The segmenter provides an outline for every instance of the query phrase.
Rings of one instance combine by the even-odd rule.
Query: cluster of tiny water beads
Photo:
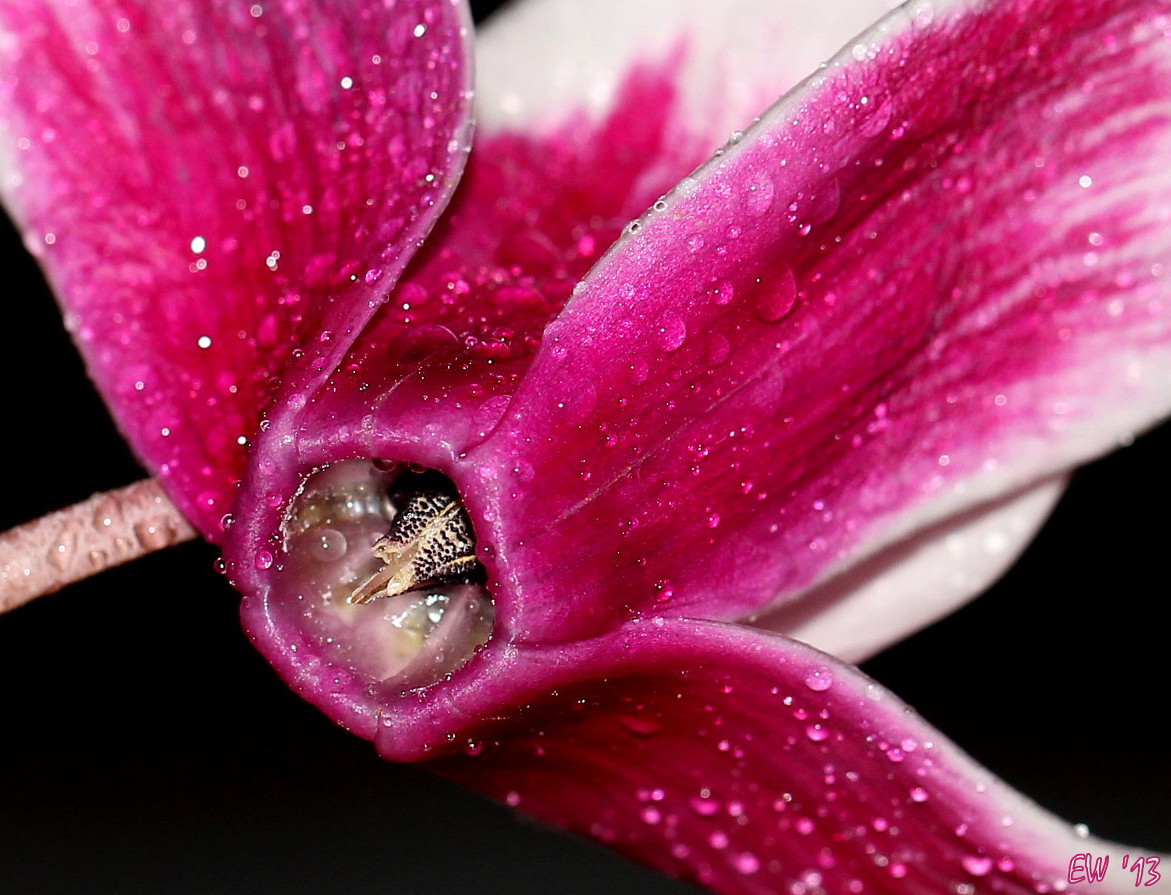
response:
[[[347,667],[376,686],[387,685],[400,689],[425,687],[460,667],[490,638],[495,608],[482,583],[482,570],[475,558],[473,529],[453,486],[439,474],[377,461],[343,461],[309,475],[287,513],[282,528],[282,552],[275,566],[274,593],[279,611],[291,611],[291,621],[318,641],[319,655],[332,665]]]

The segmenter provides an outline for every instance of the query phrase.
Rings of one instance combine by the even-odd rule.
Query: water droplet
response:
[[[640,736],[649,736],[658,732],[661,728],[660,722],[656,719],[646,716],[626,715],[622,715],[617,718],[622,725],[631,732]]]
[[[706,350],[706,355],[708,363],[713,366],[719,365],[726,361],[730,353],[730,346],[728,340],[722,335],[718,333],[714,333],[709,337]]]
[[[773,203],[775,192],[772,181],[764,180],[749,188],[746,203],[746,207],[749,214],[759,217],[765,214]]]
[[[764,322],[777,322],[790,313],[796,302],[796,280],[793,271],[786,266],[782,266],[767,283],[762,285],[756,301],[756,315]]]
[[[832,176],[826,178],[814,195],[810,197],[809,204],[806,212],[810,222],[816,225],[824,224],[833,218],[840,209],[841,201],[841,191],[837,178]]]
[[[710,817],[718,813],[722,806],[721,802],[717,799],[701,797],[694,797],[690,800],[690,804],[695,813],[703,817]]]
[[[171,544],[172,526],[167,520],[160,519],[156,520],[148,520],[134,525],[135,536],[145,548],[153,550],[161,549]]]
[[[927,791],[921,787],[916,787],[911,790],[909,794],[912,801],[918,803],[922,803],[928,801],[929,795]]]
[[[391,358],[406,363],[416,363],[444,349],[453,349],[461,343],[453,331],[439,324],[425,324],[407,329],[395,340],[390,350]]]
[[[741,873],[747,875],[756,873],[760,868],[761,864],[759,859],[753,854],[749,852],[745,852],[738,855],[733,861],[733,866]]]
[[[687,332],[686,322],[680,317],[672,316],[665,320],[660,329],[660,344],[665,351],[670,352],[678,350],[686,342]]]
[[[646,361],[640,359],[632,362],[629,367],[628,374],[629,381],[634,385],[639,385],[645,382],[649,376],[649,366]]]
[[[988,874],[992,870],[993,864],[993,859],[986,856],[980,856],[970,855],[963,858],[961,862],[965,870],[974,876],[983,876]]]
[[[577,424],[587,419],[597,405],[597,393],[593,386],[586,382],[579,382],[575,390],[565,396],[562,402],[566,411],[566,422],[570,424]]]
[[[911,11],[912,23],[915,28],[920,29],[925,29],[931,25],[934,19],[934,10],[931,3],[926,0],[916,5]]]
[[[503,418],[511,399],[504,395],[497,395],[487,399],[473,415],[470,428],[469,441],[465,446],[465,450],[478,445],[489,437]]]
[[[339,560],[345,555],[347,548],[347,542],[345,537],[340,531],[330,528],[323,528],[312,533],[308,547],[308,555],[320,562],[333,562]]]
[[[890,101],[885,99],[870,98],[873,108],[868,117],[863,120],[859,129],[863,137],[874,137],[880,134],[888,125],[892,116],[892,107]]]
[[[813,724],[807,726],[805,730],[807,737],[812,741],[817,742],[821,742],[825,740],[829,737],[829,731],[820,724]]]
[[[267,550],[261,550],[256,553],[254,560],[255,568],[262,571],[269,569],[273,564],[274,558],[272,553]]]
[[[823,666],[817,666],[809,671],[805,677],[804,682],[808,688],[816,692],[822,692],[828,690],[833,684],[833,676],[829,669]]]
[[[735,292],[735,288],[731,281],[725,280],[720,283],[713,293],[713,297],[716,304],[720,306],[725,306],[731,303],[734,297]]]

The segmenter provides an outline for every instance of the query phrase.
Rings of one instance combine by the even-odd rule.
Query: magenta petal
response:
[[[295,491],[299,476],[324,463],[349,457],[403,458],[449,470],[473,446],[483,442],[504,413],[509,398],[541,343],[541,333],[628,221],[703,158],[691,141],[684,149],[671,141],[671,124],[677,105],[673,65],[633,68],[608,116],[598,122],[587,119],[582,109],[564,109],[562,126],[543,138],[510,133],[480,138],[455,197],[426,243],[407,267],[386,304],[373,316],[329,379],[296,393],[274,411],[257,445],[258,462],[248,488],[269,518],[261,523],[245,512],[229,541],[268,536],[280,520],[280,500]],[[246,560],[239,572],[247,590],[253,564]]]
[[[426,749],[448,749],[453,738],[465,754],[437,761],[435,769],[540,819],[601,841],[673,875],[693,879],[721,893],[815,892],[830,895],[894,893],[1039,893],[1065,891],[1071,858],[1078,853],[1110,854],[1115,871],[1095,887],[1069,886],[1069,892],[1123,892],[1134,878],[1118,867],[1123,852],[1091,840],[998,782],[898,701],[855,669],[796,642],[734,626],[687,620],[640,621],[599,640],[554,649],[523,648],[498,668],[520,683],[511,693],[492,676],[453,689],[443,701],[419,704],[413,729],[428,729],[423,739],[401,737],[402,718],[387,719],[378,745],[391,757],[413,757]]]
[[[754,614],[889,545],[969,519],[1106,447],[1166,409],[1165,227],[1164,116],[1146,104],[1170,93],[1154,8],[1117,1],[1067,11],[1019,1],[968,14],[896,15],[769,114],[759,127],[683,184],[597,264],[533,352],[535,337],[589,257],[574,241],[605,230],[639,184],[646,154],[664,146],[671,69],[637,69],[612,117],[591,130],[596,147],[501,136],[484,142],[464,192],[396,292],[326,381],[291,395],[263,435],[225,555],[253,638],[293,685],[338,720],[365,732],[386,708],[384,676],[345,655],[338,638],[314,626],[298,589],[276,580],[288,546],[282,530],[293,496],[312,470],[344,458],[411,461],[450,475],[470,509],[495,603],[498,641],[545,643],[597,635],[639,614],[685,614],[729,618]],[[623,188],[611,196],[592,179],[577,194],[564,184],[602,165]],[[548,173],[558,203],[534,200]],[[640,151],[622,155],[624,132]],[[1043,22],[1046,41],[1028,41]]]
[[[314,469],[344,459],[378,458],[427,465],[455,477],[478,518],[500,511],[492,491],[513,473],[525,480],[538,472],[531,465],[470,468],[464,461],[472,447],[483,442],[506,412],[509,398],[540,346],[541,332],[628,220],[701,160],[692,141],[685,148],[669,139],[678,101],[672,65],[633,68],[607,117],[593,122],[579,109],[563,109],[562,126],[543,138],[509,133],[480,139],[456,196],[428,241],[403,274],[388,303],[371,320],[330,377],[312,389],[290,390],[289,399],[273,411],[257,443],[236,521],[224,543],[230,578],[246,595],[243,612],[249,633],[292,685],[336,719],[364,733],[380,710],[382,669],[363,668],[307,617],[302,593],[279,575],[289,555],[283,531],[291,500]],[[499,631],[508,632],[514,612],[508,588],[496,592]]]
[[[492,498],[503,508],[483,532],[499,550],[498,574],[517,588],[518,635],[537,641],[589,636],[637,612],[748,617],[918,529],[1022,489],[1110,447],[1167,411],[1169,231],[1171,188],[1165,165],[1171,73],[1159,2],[1108,2],[1068,5],[1016,0],[967,9],[961,4],[898,12],[769,113],[759,125],[655,207],[593,271],[555,322],[495,434],[467,457],[470,470],[497,470]],[[538,472],[524,483],[507,472],[526,466]],[[577,595],[571,612],[563,601],[567,586]]]
[[[0,12],[0,120],[15,150],[3,158],[4,193],[32,249],[47,270],[96,382],[138,452],[204,534],[218,539],[260,412],[292,356],[311,369],[338,355],[372,312],[442,208],[458,176],[467,143],[466,9],[453,0],[410,0],[384,5],[343,0],[288,4],[177,2],[144,5],[95,2],[6,4]]]

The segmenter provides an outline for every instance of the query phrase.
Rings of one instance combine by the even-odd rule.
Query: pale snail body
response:
[[[483,582],[483,570],[476,558],[474,529],[452,484],[437,473],[411,469],[399,464],[346,461],[311,473],[286,515],[277,582],[286,611],[295,611],[334,659],[373,681],[401,687],[426,686],[463,664],[490,638],[495,609]]]

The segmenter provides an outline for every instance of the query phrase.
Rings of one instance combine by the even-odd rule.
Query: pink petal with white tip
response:
[[[897,5],[897,0],[824,0],[815,4],[750,0],[644,0],[635,4],[618,0],[549,0],[511,5],[490,19],[477,38],[477,117],[487,133],[515,131],[545,136],[558,128],[567,109],[584,111],[583,123],[607,116],[616,105],[632,69],[674,61],[677,103],[673,111],[672,134],[681,141],[702,141],[708,153],[835,53],[847,41]]]
[[[634,611],[739,618],[759,614],[926,528],[1026,489],[1114,446],[1166,412],[1171,401],[1171,316],[1164,267],[1170,258],[1171,185],[1163,161],[1171,147],[1171,53],[1163,33],[1163,2],[1066,6],[1014,3],[909,7],[896,13],[787,98],[742,138],[653,208],[596,267],[544,335],[544,344],[491,438],[468,455],[470,467],[509,469],[517,456],[541,472],[521,490],[508,480],[495,487],[519,495],[484,532],[500,552],[500,576],[518,583],[515,636],[538,641],[595,634]],[[571,579],[583,600],[571,613],[543,595],[561,591]],[[924,621],[914,607],[907,630]]]
[[[97,0],[82,3],[4,4],[0,11],[0,124],[8,144],[0,171],[5,199],[55,287],[92,375],[139,454],[203,533],[217,539],[263,407],[292,360],[308,371],[330,364],[374,309],[444,205],[461,168],[467,137],[469,68],[466,57],[466,10],[455,0],[408,0],[386,7],[347,0],[284,3],[180,2],[150,5]]]

